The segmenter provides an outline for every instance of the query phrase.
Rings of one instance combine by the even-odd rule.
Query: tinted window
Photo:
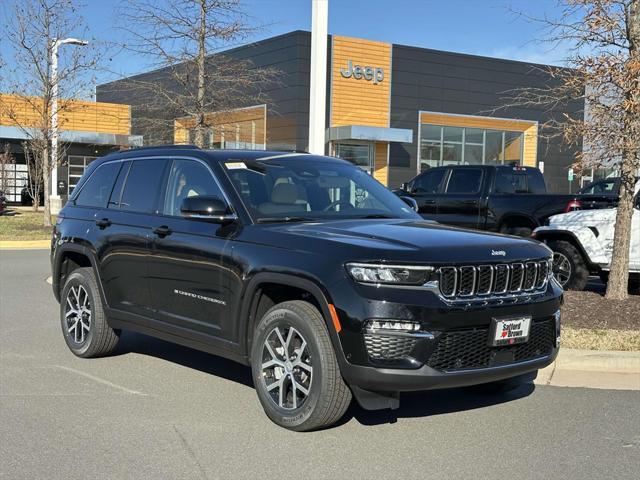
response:
[[[507,194],[520,193],[528,193],[526,173],[519,173],[515,174],[508,170],[498,169],[496,175],[495,193]]]
[[[155,213],[159,195],[161,189],[162,179],[167,162],[164,160],[137,160],[132,163],[121,198],[121,209],[138,212],[147,213]]]
[[[528,171],[528,187],[529,193],[539,194],[540,193],[546,193],[546,185],[543,176],[541,172],[534,170],[530,170],[532,171]]]
[[[588,195],[595,195],[610,194],[615,193],[616,189],[616,180],[606,180],[593,183],[586,188],[582,189],[580,193]]]
[[[197,196],[215,196],[221,199],[225,199],[222,192],[208,168],[199,162],[191,160],[174,160],[171,169],[168,180],[168,186],[165,197],[163,213],[169,215],[180,216],[182,202],[185,198]]]
[[[482,176],[482,169],[455,169],[451,172],[446,191],[448,193],[476,193],[480,191]]]
[[[126,179],[129,169],[131,162],[127,161],[128,162],[123,162],[119,174],[117,178],[110,197],[108,204],[108,208],[119,208],[120,204],[120,200],[122,192],[122,188]]]
[[[413,187],[413,193],[437,193],[441,182],[447,170],[442,169],[424,173],[419,177],[415,181]]]
[[[121,166],[121,162],[112,162],[101,165],[93,172],[91,176],[84,184],[79,194],[74,201],[76,205],[105,208],[110,196],[117,176]]]

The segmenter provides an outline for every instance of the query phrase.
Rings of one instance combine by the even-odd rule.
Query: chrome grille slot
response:
[[[535,289],[538,266],[536,262],[527,262],[525,266],[525,271],[523,283],[523,290],[529,291]]]
[[[504,264],[500,264],[495,267],[495,279],[493,293],[505,293],[508,288],[509,278],[509,274],[510,270],[509,266]]]
[[[489,265],[482,265],[477,268],[477,289],[476,293],[479,295],[487,295],[491,293],[493,284],[494,271],[494,267]]]
[[[462,297],[466,297],[474,295],[476,284],[476,268],[472,266],[465,266],[459,268],[459,286],[457,294]]]
[[[509,291],[514,292],[518,292],[522,290],[524,275],[524,268],[525,270],[524,264],[520,263],[515,263],[510,265],[511,271],[511,279],[509,289]]]
[[[547,285],[549,270],[548,260],[537,260],[539,261],[515,262],[510,264],[449,266],[443,266],[438,269],[440,294],[447,299],[453,301],[485,300],[504,297],[512,298],[530,295],[544,290]]]

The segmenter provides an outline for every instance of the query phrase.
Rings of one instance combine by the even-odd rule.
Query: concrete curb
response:
[[[18,250],[41,249],[49,249],[51,245],[51,240],[4,240],[0,242],[0,250]]]
[[[591,388],[630,390],[640,390],[640,352],[602,351],[566,349],[561,349],[555,362],[546,368],[540,371],[535,383],[539,385]]]

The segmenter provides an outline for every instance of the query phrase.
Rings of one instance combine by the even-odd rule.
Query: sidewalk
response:
[[[628,390],[640,390],[640,352],[601,351],[565,349],[561,348],[557,359],[553,364],[540,371],[535,383],[539,385]]]
[[[49,249],[51,245],[51,240],[0,240],[0,250],[13,250],[36,249]]]

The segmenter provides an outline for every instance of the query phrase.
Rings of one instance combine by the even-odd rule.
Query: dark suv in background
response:
[[[562,290],[551,277],[551,251],[539,242],[447,227],[422,220],[409,206],[362,170],[343,160],[306,154],[257,151],[209,151],[184,147],[139,149],[107,156],[92,162],[58,218],[52,240],[53,293],[60,302],[61,329],[70,351],[81,357],[105,356],[115,349],[122,329],[134,330],[251,365],[256,391],[267,415],[277,424],[293,430],[311,430],[335,423],[345,412],[353,396],[366,409],[398,408],[399,392],[483,384],[490,390],[505,391],[534,378],[537,370],[553,362],[558,350]]]

